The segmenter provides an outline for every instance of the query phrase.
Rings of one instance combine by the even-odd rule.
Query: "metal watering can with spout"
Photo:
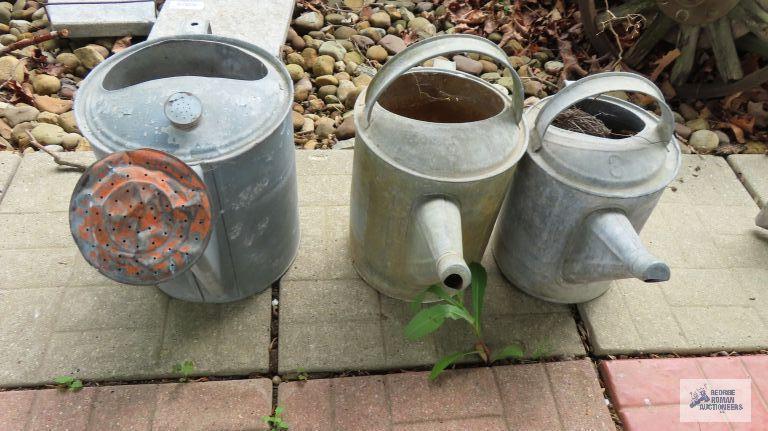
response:
[[[424,40],[409,47],[388,61],[357,100],[354,113],[357,130],[352,180],[350,229],[353,266],[366,282],[385,295],[409,301],[435,283],[452,292],[465,288],[472,281],[467,262],[480,261],[487,244],[504,195],[510,183],[515,165],[524,154],[527,143],[527,132],[522,123],[522,85],[503,51],[486,39],[465,35],[445,35]],[[483,80],[459,71],[434,68],[412,68],[434,57],[455,52],[473,52],[493,58],[511,70],[516,89],[511,97]]]
[[[87,261],[106,276],[124,284],[157,285],[171,297],[198,302],[230,302],[264,291],[286,271],[298,251],[298,202],[291,119],[292,83],[286,69],[277,58],[257,46],[243,41],[207,34],[191,34],[146,40],[106,60],[93,70],[80,89],[75,105],[76,120],[100,159],[82,176],[71,198],[70,225],[73,238]]]
[[[524,118],[532,126],[531,141],[525,158],[521,161],[500,216],[492,249],[500,270],[515,286],[532,295],[548,301],[563,303],[581,303],[602,295],[609,287],[608,279],[636,278],[648,282],[667,281],[671,275],[669,267],[646,250],[638,236],[665,188],[676,177],[681,161],[680,150],[672,134],[673,116],[660,91],[652,82],[638,75],[626,73],[604,73],[583,78],[528,109]],[[597,137],[558,128],[550,123],[564,110],[573,105],[602,120],[610,129],[635,133],[620,139]],[[620,90],[640,92],[656,98],[661,110],[661,119],[631,103],[612,97],[595,97],[603,93]]]

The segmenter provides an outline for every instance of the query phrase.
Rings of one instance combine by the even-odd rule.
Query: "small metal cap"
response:
[[[211,233],[211,205],[205,184],[191,168],[178,159],[158,150],[141,149],[114,153],[94,163],[83,175],[76,186],[70,202],[70,229],[76,244],[87,261],[104,275],[118,282],[137,285],[150,285],[170,280],[190,268],[204,252]]]
[[[202,114],[202,103],[196,96],[188,92],[178,92],[171,95],[166,101],[164,105],[164,111],[165,115],[172,125],[181,129],[191,129],[197,125]]]

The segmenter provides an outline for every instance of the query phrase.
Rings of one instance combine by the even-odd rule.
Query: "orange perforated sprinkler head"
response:
[[[184,162],[164,152],[150,149],[141,149],[114,153],[94,163],[81,178],[75,188],[70,203],[70,230],[79,249],[88,262],[106,276],[119,282],[138,285],[150,285],[170,280],[190,268],[205,250],[211,231],[211,207],[206,187],[198,175]]]

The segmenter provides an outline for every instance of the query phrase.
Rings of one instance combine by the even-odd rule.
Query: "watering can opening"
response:
[[[416,120],[437,123],[465,123],[486,120],[499,114],[506,107],[501,94],[477,82],[452,74],[422,71],[418,73],[408,73],[397,78],[379,99],[379,104],[391,113]]]
[[[559,114],[552,123],[553,128],[609,139],[618,140],[637,135],[645,129],[646,123],[637,115],[631,111],[617,104],[597,98],[591,98],[577,102]],[[593,123],[597,120],[598,124]],[[576,108],[576,110],[569,109]]]
[[[230,79],[245,81],[254,81],[264,78],[267,74],[267,67],[257,58],[236,47],[225,44],[191,39],[170,39],[148,46],[137,53],[126,58],[122,61],[119,68],[113,68],[107,73],[102,82],[103,88],[108,91],[118,90],[152,80],[182,76],[193,76]],[[211,61],[211,59],[221,59],[221,61]]]

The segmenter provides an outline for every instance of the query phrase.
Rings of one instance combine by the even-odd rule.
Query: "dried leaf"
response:
[[[21,84],[16,81],[8,81],[7,87],[12,90],[13,94],[11,99],[11,103],[14,104],[21,102],[34,106],[34,97],[32,91],[28,87]]]
[[[666,53],[666,54],[654,62],[656,66],[650,76],[650,80],[656,81],[663,70],[669,66],[673,62],[681,55],[681,51],[679,49],[675,48]]]
[[[742,95],[741,91],[738,92],[728,96],[723,99],[723,108],[727,110],[731,109],[731,106],[734,100],[738,98]]]
[[[727,123],[733,132],[738,143],[744,144],[746,141],[745,139],[744,132],[741,128],[731,123]]]
[[[750,115],[745,115],[743,116],[736,116],[730,119],[730,122],[735,125],[751,134],[753,133],[754,126],[755,122],[755,118]]]
[[[132,42],[132,37],[131,35],[127,35],[115,41],[112,48],[112,53],[117,53],[131,46]]]

